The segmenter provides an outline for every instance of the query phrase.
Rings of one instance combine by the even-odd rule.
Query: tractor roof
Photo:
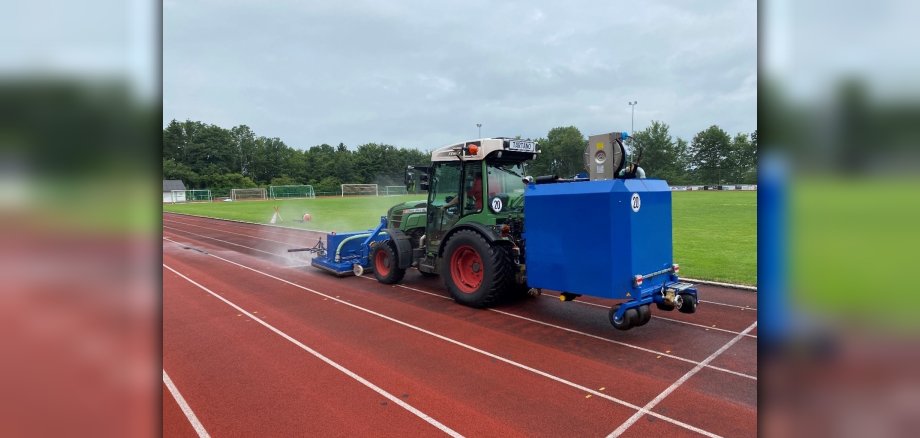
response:
[[[494,152],[501,151],[505,158],[521,160],[534,159],[539,152],[536,142],[529,140],[523,140],[500,137],[495,138],[485,138],[453,144],[441,147],[432,152],[431,162],[459,161],[458,155],[463,151],[463,161],[481,161]],[[470,145],[476,145],[478,149],[476,154],[467,153]]]

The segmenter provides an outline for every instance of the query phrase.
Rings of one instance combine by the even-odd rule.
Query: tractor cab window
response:
[[[517,162],[518,163],[510,162],[505,163],[497,162],[490,162],[487,164],[488,192],[487,202],[492,202],[493,199],[498,198],[502,202],[493,204],[496,206],[501,206],[501,211],[523,211],[523,200],[525,185],[523,181],[524,170],[523,163]]]
[[[465,215],[475,213],[482,211],[483,205],[483,182],[481,161],[465,163],[464,185],[463,183],[464,190],[463,213]]]
[[[432,206],[441,207],[449,203],[459,195],[460,183],[460,162],[445,162],[438,164],[435,168],[429,190],[429,199]]]

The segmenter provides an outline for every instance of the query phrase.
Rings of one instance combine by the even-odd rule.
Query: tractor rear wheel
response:
[[[514,275],[508,249],[498,244],[491,244],[480,234],[471,230],[459,230],[447,241],[441,263],[440,271],[446,287],[457,302],[465,305],[482,308],[495,304],[501,297],[504,290],[510,288]]]
[[[389,240],[378,244],[375,248],[372,254],[371,259],[373,263],[375,277],[380,283],[389,284],[395,284],[402,280],[405,274],[405,269],[398,268],[398,262],[395,250]]]
[[[613,327],[619,330],[628,330],[635,326],[638,320],[639,315],[636,309],[632,308],[625,311],[623,317],[619,320],[615,319],[616,312],[620,309],[621,304],[617,304],[610,309],[608,316]]]

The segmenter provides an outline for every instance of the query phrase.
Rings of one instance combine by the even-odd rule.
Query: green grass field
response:
[[[681,274],[688,277],[752,285],[756,284],[756,192],[673,192],[674,260],[681,264]],[[258,201],[169,204],[164,205],[164,211],[240,220],[267,224],[273,215],[273,207],[279,206],[284,226],[329,231],[347,231],[374,228],[390,206],[409,200],[422,200],[424,195],[408,195],[387,197],[337,197],[276,201]],[[295,222],[307,211],[314,219],[309,223]]]

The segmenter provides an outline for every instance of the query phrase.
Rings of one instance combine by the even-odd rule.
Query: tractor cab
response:
[[[523,162],[536,157],[536,143],[531,141],[499,138],[488,138],[442,147],[432,153],[432,165],[429,171],[426,231],[427,240],[426,250],[430,253],[437,252],[443,239],[455,226],[464,225],[493,234],[496,226],[520,218],[523,212],[523,197],[525,188]]]

